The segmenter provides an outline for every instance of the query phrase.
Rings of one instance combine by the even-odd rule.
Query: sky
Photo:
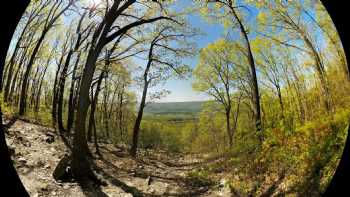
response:
[[[169,95],[155,102],[175,102],[198,101],[203,101],[211,99],[207,94],[195,91],[192,88],[193,77],[191,77],[187,80],[169,80],[163,87],[171,92]],[[214,42],[219,39],[225,37],[225,33],[223,25],[219,23],[209,23],[204,20],[198,13],[196,15],[195,13],[189,15],[187,19],[191,26],[195,28],[199,28],[203,35],[204,36],[198,36],[193,40],[196,44],[198,49],[204,48],[209,44]],[[194,57],[185,59],[184,63],[194,68],[199,61],[198,54]],[[177,4],[179,7],[175,9],[182,9],[188,6],[193,6],[193,2],[186,0],[179,0]],[[251,9],[249,17],[255,16],[257,13],[257,9]],[[229,36],[232,38],[237,38],[239,32],[235,32]]]
[[[163,85],[158,86],[152,89],[165,89],[170,91],[170,94],[160,99],[154,102],[178,102],[193,101],[197,101],[210,100],[209,96],[204,93],[197,92],[192,89],[192,82],[195,80],[191,77],[186,80],[170,79]],[[204,48],[209,44],[214,42],[219,39],[225,36],[225,33],[223,25],[216,23],[209,23],[204,20],[199,14],[193,14],[188,15],[188,21],[192,27],[199,29],[204,34],[200,36],[196,36],[193,40],[196,44],[198,49]],[[184,59],[183,63],[190,66],[193,69],[199,61],[198,56]],[[193,6],[193,2],[186,0],[178,0],[177,6],[179,6],[174,9],[184,9],[189,6]],[[141,92],[141,88],[132,87],[132,91],[135,91],[137,96],[138,100],[140,100]],[[255,17],[258,11],[254,8],[251,10],[247,20]],[[135,63],[147,65],[145,60],[135,60]],[[235,37],[239,35],[238,32],[234,32],[230,37]],[[251,38],[255,36],[253,31],[249,36]],[[11,44],[10,51],[13,46],[14,42],[12,42]],[[320,35],[320,31],[318,34]]]
[[[162,86],[155,87],[155,88],[167,89],[171,93],[155,102],[174,102],[197,101],[202,101],[210,99],[205,93],[198,92],[193,90],[192,87],[193,78],[192,75],[189,79],[185,80],[170,79]],[[196,44],[198,49],[206,47],[210,43],[214,42],[218,39],[224,36],[224,27],[220,24],[210,24],[205,21],[202,17],[197,14],[192,14],[188,16],[188,21],[193,28],[199,28],[203,35],[204,36],[198,36],[193,40]],[[183,63],[189,66],[194,69],[199,60],[197,54],[195,57],[189,58],[185,58]],[[180,5],[179,9],[186,6],[191,6],[189,1],[181,0],[178,5]]]
[[[206,94],[193,91],[192,86],[193,78],[191,77],[187,80],[182,80],[170,79],[163,85],[157,86],[152,89],[165,89],[170,91],[170,94],[154,102],[174,102],[195,101],[199,101],[208,100],[209,98]],[[210,43],[215,41],[223,36],[224,30],[223,26],[220,24],[209,24],[203,19],[198,15],[189,15],[188,20],[191,25],[196,28],[199,28],[203,34],[203,36],[198,36],[193,40],[196,44],[199,49],[205,47]],[[195,67],[198,61],[198,56],[193,57],[184,59],[183,63],[190,66],[191,68]],[[179,7],[176,7],[176,9],[183,9],[187,6],[191,6],[191,1],[185,0],[180,0]],[[139,101],[141,96],[141,92],[140,88],[132,87],[132,91],[135,91]],[[68,17],[64,17],[63,20],[66,23],[70,23],[73,16],[76,17],[75,15],[68,15]],[[138,64],[146,64],[146,61],[136,59],[132,61],[134,61]],[[13,40],[10,47],[10,51],[14,48],[15,40]],[[49,69],[49,73],[55,71],[55,69]],[[94,1],[98,3],[98,0]]]
[[[161,102],[172,102],[193,101],[197,101],[208,100],[208,96],[203,93],[196,92],[192,90],[193,77],[191,77],[187,80],[178,80],[172,79],[167,82],[164,87],[172,92],[169,95],[161,100]],[[198,36],[194,41],[199,49],[206,47],[210,43],[215,41],[223,36],[224,29],[223,29],[222,25],[218,24],[209,24],[203,20],[200,16],[196,15],[192,15],[188,18],[190,23],[192,27],[200,28],[204,35],[205,36]],[[195,67],[199,60],[197,56],[190,58],[185,58],[184,63],[188,65],[192,68],[196,68]]]

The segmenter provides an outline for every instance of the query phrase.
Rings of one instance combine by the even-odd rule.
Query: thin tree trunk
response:
[[[37,43],[36,44],[34,49],[30,57],[29,63],[27,64],[25,73],[23,79],[20,97],[19,115],[24,115],[26,108],[26,100],[27,88],[29,77],[30,72],[32,67],[35,62],[37,52],[38,52],[41,45],[44,40],[45,36],[46,36],[47,30],[44,30],[41,35]]]
[[[42,89],[42,87],[44,79],[47,69],[50,66],[47,64],[43,72],[42,76],[40,80],[38,91],[36,96],[35,107],[35,111],[38,112],[40,107],[40,101]]]
[[[19,37],[17,42],[13,53],[10,59],[9,63],[7,67],[8,68],[6,73],[7,75],[7,77],[4,92],[4,101],[7,102],[9,89],[10,88],[10,84],[12,79],[12,76],[13,72],[12,72],[14,64],[15,64],[15,60],[17,56],[17,54],[20,48],[20,44],[22,43],[22,39],[24,38],[24,35],[26,31],[29,26],[30,22],[30,18],[27,20],[29,20],[24,27]],[[2,92],[2,84],[0,87]],[[34,33],[31,34],[34,35]],[[31,41],[33,40],[31,39],[30,39]],[[30,41],[29,43],[31,43]]]
[[[38,82],[37,77],[41,78],[40,77],[40,75],[38,76],[40,68],[38,66],[36,70],[36,71],[33,77],[31,85],[31,92],[29,100],[30,100],[30,106],[32,107],[34,103],[35,99],[36,88],[38,87],[37,84],[37,80]]]
[[[68,106],[68,110],[67,127],[67,132],[70,132],[72,128],[74,120],[75,106],[75,94],[74,96],[75,88],[75,82],[76,72],[79,62],[81,53],[79,53],[76,60],[75,64],[73,68],[71,82],[70,92],[69,97]]]
[[[58,95],[57,100],[58,98],[57,105],[57,117],[58,129],[60,129],[62,131],[66,131],[63,124],[63,101],[65,86],[66,78],[70,61],[73,52],[74,51],[70,50],[67,56],[61,73],[59,82],[58,87]]]
[[[232,148],[233,146],[233,138],[231,130],[230,115],[230,113],[231,111],[229,107],[228,110],[227,108],[225,113],[226,119],[226,126],[229,142],[229,147]]]
[[[130,151],[130,153],[132,157],[136,157],[137,149],[138,145],[138,141],[140,126],[142,120],[143,112],[145,105],[146,98],[147,94],[148,86],[148,81],[145,81],[144,85],[143,90],[141,101],[139,108],[139,109],[135,123],[133,128],[133,132],[132,145]]]
[[[123,85],[120,95],[119,104],[119,108],[118,119],[119,123],[118,123],[120,134],[121,140],[123,140],[123,135],[124,137],[123,132],[124,132],[123,125],[123,99],[124,91],[124,87]]]
[[[20,66],[19,66],[16,71],[13,79],[11,83],[11,87],[9,91],[8,98],[9,98],[11,99],[13,95],[14,89],[15,91],[16,80],[18,76],[19,72],[20,74],[21,68]]]
[[[248,60],[250,67],[252,79],[253,91],[253,101],[254,105],[255,121],[256,131],[259,137],[260,143],[262,143],[264,138],[264,134],[262,133],[261,122],[260,102],[258,84],[257,80],[255,64],[253,55],[251,50],[250,43],[247,33],[244,27],[235,10],[232,4],[230,7],[233,15],[234,17],[237,21],[239,25],[239,28],[241,33],[244,38],[247,48],[248,56]]]

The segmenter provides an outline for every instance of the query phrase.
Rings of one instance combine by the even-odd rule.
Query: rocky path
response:
[[[61,183],[57,182],[53,179],[52,174],[57,164],[66,152],[66,148],[59,137],[53,129],[18,120],[10,122],[6,121],[4,123],[8,125],[8,131],[6,135],[7,143],[11,150],[15,166],[26,188],[31,196],[72,196],[76,197],[85,196],[110,196],[114,197],[141,196],[231,196],[228,189],[224,187],[220,187],[220,180],[213,180],[209,183],[202,183],[188,175],[192,170],[200,168],[204,159],[201,155],[169,155],[165,152],[145,151],[141,151],[138,159],[131,159],[124,148],[115,146],[111,144],[100,144],[100,149],[102,157],[96,157],[93,168],[98,177],[106,182],[108,185],[98,187],[90,185],[80,185],[76,183]]]

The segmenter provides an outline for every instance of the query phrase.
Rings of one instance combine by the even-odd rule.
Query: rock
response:
[[[71,163],[71,159],[70,156],[66,155],[65,155],[59,162],[56,167],[53,173],[53,176],[56,181],[60,180],[62,181],[66,181],[72,178],[72,174],[70,168]]]
[[[63,189],[67,190],[68,189],[71,187],[67,184],[65,184],[64,186],[63,184]]]
[[[147,185],[151,185],[152,181],[153,183],[153,178],[150,176],[148,176],[147,180],[146,178]]]
[[[50,168],[50,166],[51,165],[47,164],[43,167],[46,169]]]
[[[19,156],[18,161],[25,164],[26,163],[27,163],[26,159],[24,157],[20,157]]]
[[[51,193],[52,196],[56,196],[58,194],[54,191],[52,192]]]
[[[148,191],[149,193],[154,194],[155,192],[156,191],[152,188],[149,188]]]
[[[220,188],[226,187],[225,186],[227,182],[225,179],[221,179],[219,185]]]
[[[42,183],[44,184],[40,187],[41,191],[48,191],[48,184],[46,183]]]
[[[30,169],[28,168],[23,168],[22,173],[25,174],[29,173],[30,171]]]
[[[45,141],[50,144],[54,142],[55,140],[54,135],[47,133],[46,136]]]
[[[37,166],[40,167],[44,165],[44,162],[42,160],[38,160],[36,163]]]
[[[26,142],[25,141],[24,146],[29,147],[31,147],[31,143],[30,142]]]
[[[10,156],[16,155],[15,154],[15,147],[11,146],[8,146],[8,148]]]

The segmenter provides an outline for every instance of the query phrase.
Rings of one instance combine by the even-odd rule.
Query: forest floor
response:
[[[105,186],[81,185],[77,183],[61,183],[54,180],[52,174],[56,166],[62,157],[67,154],[67,150],[59,136],[52,128],[45,127],[24,121],[20,120],[5,120],[4,125],[8,128],[6,136],[8,145],[11,151],[15,166],[23,183],[30,195],[34,197],[41,196],[72,196],[76,197],[85,196],[111,196],[115,197],[120,196],[201,196],[231,196],[230,190],[221,183],[225,177],[225,173],[218,173],[215,177],[211,177],[209,182],[198,180],[188,174],[195,169],[198,169],[210,162],[204,155],[184,154],[170,154],[161,151],[147,150],[141,150],[138,159],[134,159],[129,156],[125,148],[119,147],[112,144],[100,143],[101,158],[94,155],[94,164],[93,168],[97,176],[106,183]],[[93,144],[89,144],[93,153]]]

